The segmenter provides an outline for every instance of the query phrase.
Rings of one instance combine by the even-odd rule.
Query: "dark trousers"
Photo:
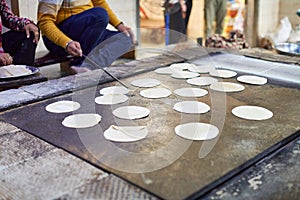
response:
[[[94,49],[104,41],[113,36],[120,34],[118,31],[111,31],[106,29],[109,22],[109,18],[107,13],[105,9],[98,7],[90,9],[78,14],[72,16],[62,22],[58,24],[58,28],[65,34],[73,40],[78,41],[81,45],[82,50],[84,55],[87,55]],[[44,43],[46,47],[49,51],[59,55],[66,55],[65,49],[52,43],[47,37],[43,37]],[[76,65],[78,66],[82,64],[84,57],[76,58],[70,65]],[[130,41],[129,37],[127,41]]]
[[[172,44],[177,43],[184,39],[185,39],[185,24],[184,20],[182,16],[182,11],[181,7],[179,3],[175,3],[177,4],[173,4],[166,8],[165,13],[165,22],[166,26],[167,38],[166,44]]]
[[[185,20],[185,34],[187,33],[187,29],[190,16],[193,4],[193,0],[186,0],[186,5],[187,9],[186,12],[186,16],[184,20]]]
[[[21,31],[12,31],[12,30],[7,32],[2,35],[2,46],[4,50],[4,52],[9,53],[13,58],[13,64],[27,65],[32,66],[34,65],[35,52],[36,50],[37,44],[33,42],[34,38],[34,35],[31,31],[30,36],[30,38],[27,38],[25,31],[19,32]]]

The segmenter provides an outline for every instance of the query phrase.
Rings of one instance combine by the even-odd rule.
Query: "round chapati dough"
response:
[[[132,85],[137,87],[148,88],[157,86],[161,84],[161,82],[155,79],[147,78],[143,79],[139,79],[132,82],[131,83]]]
[[[122,94],[108,94],[103,96],[97,97],[95,99],[95,103],[102,105],[111,105],[123,103],[127,101],[128,99],[128,97],[126,95]]]
[[[192,66],[195,64],[185,63],[173,63],[175,64],[171,64],[170,67],[171,68],[178,70],[182,70],[181,71],[189,69],[187,68],[192,65]]]
[[[176,69],[169,67],[162,67],[164,68],[159,68],[153,71],[156,73],[161,74],[170,75],[175,72],[176,72]]]
[[[172,93],[171,91],[165,88],[149,88],[151,89],[147,89],[140,91],[140,95],[143,97],[153,99],[162,98],[170,96]]]
[[[210,110],[210,106],[202,102],[194,101],[183,101],[175,104],[173,108],[177,111],[180,112],[190,114],[201,114],[206,113]]]
[[[100,90],[100,94],[104,95],[111,94],[128,94],[129,92],[129,91],[126,87],[120,86],[112,86],[110,87],[103,88]]]
[[[267,78],[251,75],[244,75],[240,76],[236,79],[240,82],[249,84],[258,85],[263,85],[267,83]]]
[[[123,106],[118,108],[113,111],[113,115],[119,118],[126,119],[138,119],[146,117],[150,114],[150,110],[146,108],[138,106]]]
[[[243,85],[235,83],[227,82],[216,82],[218,83],[214,83],[210,85],[210,89],[217,91],[224,92],[239,92],[244,90],[246,88]]]
[[[193,78],[201,75],[199,74],[194,72],[184,71],[177,71],[173,73],[172,72],[171,77],[179,79],[184,79]]]
[[[132,142],[144,139],[148,134],[148,130],[146,126],[118,126],[112,125],[105,131],[104,132],[104,137],[108,140],[116,142]]]
[[[92,127],[96,125],[100,122],[102,117],[98,114],[75,114],[67,117],[62,121],[62,123],[65,127],[72,128],[85,128]]]
[[[215,126],[210,124],[204,123],[195,122],[193,123],[188,123],[179,125],[175,127],[175,132],[177,135],[186,139],[193,140],[209,140],[215,138],[219,133],[219,129]]]
[[[257,106],[251,106],[245,105],[247,106],[239,106],[232,109],[232,113],[236,116],[244,119],[253,120],[263,120],[270,119],[273,115],[273,113],[269,110],[265,108]]]
[[[231,78],[236,76],[237,74],[236,72],[228,70],[212,70],[214,71],[210,71],[209,74],[212,76],[223,78]]]
[[[196,78],[188,79],[187,82],[188,83],[192,85],[200,86],[204,86],[211,85],[213,83],[215,83],[219,81],[215,78],[209,77],[198,77]]]
[[[52,103],[46,106],[46,111],[53,113],[62,113],[71,112],[79,109],[80,108],[80,104],[78,102],[63,100],[64,101],[60,101]]]
[[[189,71],[199,73],[209,73],[211,71],[215,70],[215,67],[208,65],[196,65],[192,66],[189,66],[188,69]]]
[[[179,88],[181,89],[177,89],[173,92],[176,94],[183,97],[202,97],[208,94],[208,91],[200,88]]]

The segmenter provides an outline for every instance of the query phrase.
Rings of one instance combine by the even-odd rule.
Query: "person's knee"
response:
[[[93,18],[94,17],[96,21],[95,23],[103,23],[108,24],[109,22],[109,17],[107,11],[103,8],[99,7],[95,7],[91,9],[90,10],[92,16],[93,14]]]

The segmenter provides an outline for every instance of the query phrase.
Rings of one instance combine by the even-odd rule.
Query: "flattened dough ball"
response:
[[[237,74],[236,72],[228,70],[212,70],[214,71],[210,71],[209,74],[212,76],[223,78],[231,78],[236,76]]]
[[[100,94],[104,95],[111,94],[128,94],[129,90],[123,86],[110,86],[112,87],[107,87],[103,88],[100,90]]]
[[[269,110],[265,108],[257,106],[251,106],[247,105],[245,106],[240,106],[236,107],[233,109],[232,110],[233,115],[234,115],[241,118],[251,120],[265,120],[270,119],[273,115],[273,113]]]
[[[243,76],[240,76],[236,79],[240,82],[254,85],[263,85],[267,83],[267,78],[251,75],[241,75]]]
[[[127,101],[128,99],[128,97],[126,95],[122,94],[108,94],[103,96],[97,97],[95,99],[95,103],[102,105],[111,105],[123,103]]]
[[[123,106],[118,108],[113,111],[113,115],[119,118],[124,119],[138,119],[146,117],[150,114],[150,110],[144,107],[136,106]]]
[[[187,70],[189,66],[194,66],[194,64],[186,63],[173,63],[175,64],[171,64],[170,67],[171,68],[176,69],[174,70],[179,70],[184,71],[182,70]]]
[[[209,73],[211,71],[215,70],[215,67],[208,65],[196,65],[192,66],[189,66],[188,69],[189,71],[198,73],[202,74],[200,73]]]
[[[243,85],[235,83],[227,82],[217,82],[215,83],[214,83],[210,85],[210,89],[221,92],[239,92],[244,90],[246,88]]]
[[[192,78],[200,76],[200,74],[194,72],[184,71],[177,71],[173,73],[172,72],[171,77],[179,79],[185,79]]]
[[[192,85],[201,86],[207,86],[213,84],[211,83],[215,83],[219,81],[215,78],[209,77],[195,77],[197,78],[192,78],[187,80],[187,84],[188,83]]]
[[[149,88],[151,89],[147,89],[140,91],[140,95],[143,97],[152,99],[163,98],[170,96],[172,93],[171,91],[165,88]]]
[[[215,138],[219,133],[219,129],[215,126],[210,124],[195,122],[193,123],[188,123],[179,125],[175,127],[175,132],[177,135],[186,139],[193,140],[209,140]]]
[[[177,95],[184,97],[202,97],[208,94],[208,91],[200,88],[179,88],[181,89],[177,89],[173,92]]]
[[[161,84],[161,82],[155,79],[150,78],[147,78],[143,79],[138,79],[131,82],[132,85],[137,87],[148,88],[149,88],[157,86]]]
[[[189,114],[202,114],[208,112],[210,110],[210,106],[202,102],[194,101],[182,101],[177,103],[172,107],[176,110],[176,111]]]
[[[71,112],[76,110],[80,108],[80,104],[77,102],[65,100],[61,100],[63,101],[58,101],[50,104],[45,107],[46,111],[53,113],[62,113]]]
[[[65,127],[72,128],[85,128],[92,127],[96,125],[101,121],[102,117],[98,114],[75,114],[67,117],[62,121],[62,123]]]
[[[104,133],[104,137],[108,140],[116,142],[132,142],[144,139],[148,134],[148,130],[146,126],[121,126],[111,125]]]

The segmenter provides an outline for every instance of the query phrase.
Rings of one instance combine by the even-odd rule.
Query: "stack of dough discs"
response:
[[[236,72],[228,70],[212,70],[214,71],[210,71],[209,74],[212,76],[223,78],[231,78],[236,76],[237,74]]]
[[[177,95],[184,97],[202,97],[208,94],[208,91],[200,88],[179,88],[181,89],[177,89],[173,92]]]
[[[173,73],[172,72],[171,77],[179,79],[185,79],[197,77],[201,74],[199,74],[194,72],[184,71],[177,71]]]
[[[133,86],[147,88],[153,87],[157,86],[161,84],[161,82],[155,79],[147,78],[143,79],[139,79],[132,82],[131,83]]]
[[[126,88],[122,86],[113,86],[109,87],[103,88],[100,90],[100,94],[104,95],[111,94],[128,94],[129,90]]]
[[[244,119],[253,120],[265,120],[271,118],[273,115],[273,113],[269,110],[265,108],[257,106],[239,106],[232,109],[232,113],[236,116]]]
[[[188,83],[192,85],[200,86],[204,86],[211,85],[213,83],[215,83],[219,81],[215,78],[209,77],[198,77],[196,78],[188,79],[187,82]]]
[[[97,97],[95,99],[95,103],[102,105],[111,105],[123,103],[127,101],[128,99],[128,97],[126,95],[122,94],[108,94],[103,96]]]
[[[240,76],[236,79],[240,82],[249,84],[258,85],[263,85],[267,83],[267,78],[257,76],[249,75],[243,75],[241,76]]]
[[[178,111],[179,112],[190,114],[201,114],[206,113],[210,110],[210,106],[202,102],[194,101],[182,101],[177,103],[173,106],[174,110]]]
[[[212,71],[216,69],[212,66],[208,65],[191,65],[193,66],[189,66],[188,69],[189,71],[198,73],[202,74],[200,73],[210,73],[208,72]]]
[[[138,119],[146,117],[150,114],[150,110],[146,108],[138,106],[123,106],[118,108],[113,111],[113,115],[119,118],[124,119]]]
[[[221,92],[239,92],[244,90],[245,88],[244,86],[236,83],[226,82],[216,82],[218,83],[214,83],[210,85],[210,89]]]
[[[60,101],[52,103],[46,106],[46,111],[53,113],[62,113],[71,112],[76,110],[80,108],[80,104],[78,102],[63,100],[64,101]]]
[[[148,134],[148,130],[146,126],[119,126],[111,125],[104,133],[104,137],[108,140],[116,142],[132,142],[144,139]]]
[[[153,99],[162,98],[170,96],[172,93],[171,91],[165,88],[149,88],[151,89],[147,89],[140,91],[140,95],[143,97]]]
[[[209,140],[215,138],[219,133],[219,129],[215,126],[210,124],[195,122],[193,123],[188,123],[176,126],[175,128],[175,132],[177,135],[186,139],[193,140]]]
[[[86,128],[91,127],[96,125],[100,122],[102,117],[98,114],[75,114],[67,117],[62,121],[62,123],[65,127],[72,128]]]
[[[162,67],[164,68],[159,68],[153,71],[156,73],[161,74],[170,75],[178,70],[175,69],[170,67]]]
[[[182,70],[180,71],[184,70],[187,70],[189,66],[193,65],[194,64],[186,63],[175,63],[173,64],[172,65],[171,63],[170,68],[172,68],[176,70]]]

